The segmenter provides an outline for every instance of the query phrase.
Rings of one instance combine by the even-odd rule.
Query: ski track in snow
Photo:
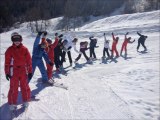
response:
[[[160,31],[159,20],[159,11],[152,11],[154,12],[138,13],[136,14],[115,16],[94,21],[81,27],[80,30],[74,33],[79,39],[77,46],[78,50],[80,41],[89,41],[88,36],[95,35],[98,39],[98,46],[100,47],[95,49],[98,60],[93,62],[93,64],[85,64],[85,59],[83,55],[79,61],[80,67],[76,70],[70,67],[66,68],[68,75],[66,76],[59,74],[58,75],[61,79],[55,76],[56,83],[62,83],[68,87],[68,91],[57,87],[45,87],[39,83],[37,83],[37,79],[41,77],[39,70],[36,69],[34,76],[30,83],[32,94],[37,96],[36,97],[39,101],[31,101],[27,112],[19,115],[17,119],[27,119],[31,120],[38,119],[40,120],[45,119],[98,119],[129,120],[133,119],[137,120],[160,120],[159,108],[159,57],[160,59],[159,38],[160,34],[158,32]],[[6,49],[11,44],[10,40],[10,36],[13,31],[19,31],[23,37],[23,43],[28,47],[30,52],[32,53],[33,42],[35,38],[35,35],[31,33],[23,24],[21,29],[17,29],[1,34],[1,79],[2,77],[1,84],[0,105],[1,111],[0,115],[2,120],[5,119],[9,119],[9,110],[7,102],[7,96],[9,88],[9,82],[5,80],[5,76],[3,71],[4,65],[4,53]],[[107,39],[111,40],[110,45],[111,47],[112,39],[110,33],[114,31],[116,35],[120,37],[117,48],[120,51],[125,32],[128,31],[130,36],[137,41],[132,44],[128,44],[128,54],[127,59],[120,57],[112,61],[108,59],[104,64],[101,60],[103,48],[103,32],[107,33]],[[143,34],[148,36],[146,43],[148,50],[146,53],[136,51],[138,35],[134,32],[141,31]],[[78,56],[73,50],[72,54],[73,60]],[[69,63],[66,55],[67,60],[64,64],[65,68]],[[56,24],[58,23],[58,19],[51,21]],[[19,94],[18,101],[21,104],[21,97]],[[54,34],[50,27],[50,36]],[[143,50],[142,45],[139,51]],[[85,54],[89,55],[88,50]]]

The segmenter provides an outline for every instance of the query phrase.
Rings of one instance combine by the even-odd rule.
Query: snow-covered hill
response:
[[[78,41],[89,41],[88,37],[92,35],[96,36],[98,39],[98,44],[99,48],[96,48],[97,59],[102,57],[103,43],[104,42],[103,33],[107,33],[107,38],[111,40],[110,45],[112,41],[111,36],[111,32],[113,32],[120,37],[118,45],[118,50],[119,52],[124,39],[124,35],[127,31],[131,33],[127,36],[130,36],[137,41],[128,45],[128,59],[120,57],[114,61],[108,60],[105,64],[98,60],[91,65],[85,63],[83,56],[79,62],[83,66],[77,70],[73,70],[72,68],[67,68],[68,75],[66,76],[60,74],[59,77],[55,76],[56,81],[65,85],[68,86],[68,91],[61,88],[53,87],[43,87],[41,84],[37,83],[37,79],[41,77],[38,68],[36,71],[33,78],[30,83],[32,94],[34,94],[39,101],[30,102],[29,108],[26,114],[19,112],[19,115],[17,119],[36,119],[41,120],[48,119],[106,119],[127,120],[136,119],[155,120],[160,119],[159,109],[160,111],[159,96],[159,78],[160,42],[160,33],[159,35],[160,27],[160,11],[155,11],[151,12],[141,13],[126,15],[120,15],[101,19],[85,25],[80,28],[80,31],[70,33],[80,39]],[[23,35],[23,43],[28,47],[30,52],[32,52],[33,43],[36,35],[31,33],[24,23],[21,28],[0,34],[1,46],[0,45],[1,55],[1,78],[0,85],[1,91],[0,97],[1,119],[9,119],[9,114],[7,102],[7,95],[9,88],[9,82],[5,79],[4,70],[4,53],[11,44],[10,34],[15,31]],[[136,51],[138,35],[136,34],[136,30],[147,36],[146,45],[149,50],[145,53],[140,53]],[[49,30],[49,37],[53,38],[55,31],[52,31],[53,26],[55,26],[53,21],[53,25]],[[73,61],[78,55],[73,50],[72,52]],[[67,61],[64,65],[65,68],[69,65],[68,58]],[[142,46],[139,50],[143,50]],[[21,100],[19,97],[19,104]]]

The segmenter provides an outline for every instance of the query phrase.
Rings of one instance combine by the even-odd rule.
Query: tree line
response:
[[[4,31],[4,28],[9,28],[18,22],[21,23],[26,22],[30,22],[30,25],[33,25],[32,21],[36,21],[41,20],[47,27],[47,23],[46,20],[57,17],[62,16],[64,17],[60,24],[60,29],[64,28],[69,29],[69,24],[72,28],[75,27],[80,26],[82,22],[88,21],[90,15],[95,16],[107,15],[108,16],[115,10],[125,4],[125,8],[122,12],[122,14],[125,13],[129,14],[132,13],[137,12],[141,12],[155,10],[159,9],[159,6],[160,0],[1,0],[0,5],[0,32]],[[38,22],[35,22],[35,25],[38,26]],[[73,25],[70,25],[71,21]]]

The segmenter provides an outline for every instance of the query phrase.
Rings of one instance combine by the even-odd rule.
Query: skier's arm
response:
[[[27,48],[26,50],[26,54],[25,55],[26,59],[26,63],[27,67],[26,65],[28,72],[28,73],[32,73],[32,61],[31,56]]]
[[[57,36],[53,44],[51,46],[53,50],[57,45],[58,43],[58,38]]]
[[[91,37],[89,37],[90,40],[94,40],[92,35]]]
[[[10,49],[6,49],[8,50],[5,52],[5,74],[8,74],[9,76],[10,72],[10,66],[12,57],[10,51],[11,53]]]
[[[140,36],[143,36],[138,32],[136,33]]]
[[[105,32],[104,34],[104,41],[108,40],[106,38]]]
[[[36,38],[33,46],[34,48],[38,46],[40,41],[40,35],[36,35],[38,36]]]
[[[113,32],[112,31],[112,36],[114,42],[116,40]]]
[[[133,41],[129,41],[129,43],[131,43],[135,42],[135,38]]]
[[[125,39],[126,39],[129,32],[128,31],[125,35]]]

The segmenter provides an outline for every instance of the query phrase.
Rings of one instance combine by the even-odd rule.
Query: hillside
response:
[[[88,37],[92,35],[98,38],[98,46],[100,47],[95,49],[98,60],[93,62],[93,64],[85,64],[85,58],[83,57],[79,60],[80,68],[76,70],[70,67],[66,69],[68,76],[61,75],[55,77],[56,83],[62,83],[68,87],[68,91],[57,87],[45,87],[36,81],[41,77],[39,70],[37,68],[29,85],[30,85],[32,91],[32,95],[36,95],[36,98],[40,100],[31,102],[28,111],[24,113],[19,112],[19,115],[17,119],[27,119],[32,120],[37,119],[41,120],[48,119],[105,119],[121,120],[119,119],[128,120],[134,119],[145,120],[160,120],[160,116],[159,112],[160,108],[159,97],[159,73],[160,45],[159,41],[160,36],[159,31],[160,31],[159,16],[160,11],[152,11],[154,12],[137,13],[133,14],[119,15],[100,19],[91,23],[89,23],[81,27],[79,31],[71,32],[69,33],[79,38],[78,42],[85,41],[89,41]],[[7,48],[11,45],[10,36],[12,32],[19,32],[23,37],[23,43],[28,47],[30,52],[32,52],[33,43],[36,35],[31,33],[24,22],[21,27],[21,28],[0,34],[1,61],[1,79],[0,84],[1,92],[0,97],[1,119],[9,119],[9,114],[7,102],[7,96],[9,88],[9,82],[5,79],[4,70],[4,54]],[[128,55],[127,59],[120,57],[113,61],[109,60],[104,63],[101,60],[104,40],[103,36],[103,32],[107,33],[107,37],[110,41],[110,47],[112,43],[111,32],[113,32],[120,37],[118,44],[118,50],[119,52],[124,38],[124,33],[129,32],[129,36],[136,40],[133,44],[128,44]],[[148,36],[146,43],[148,50],[147,52],[136,52],[137,42],[139,37],[136,33],[137,31]],[[53,19],[52,24],[49,29],[49,37],[53,38],[55,31],[52,30],[57,23],[57,19]],[[72,49],[73,61],[78,55]],[[66,68],[69,64],[67,56],[67,61],[64,65]],[[21,99],[19,95],[18,103],[21,103]],[[142,45],[139,51],[143,50]],[[76,45],[79,49],[79,44]],[[89,55],[88,50],[86,55]]]

